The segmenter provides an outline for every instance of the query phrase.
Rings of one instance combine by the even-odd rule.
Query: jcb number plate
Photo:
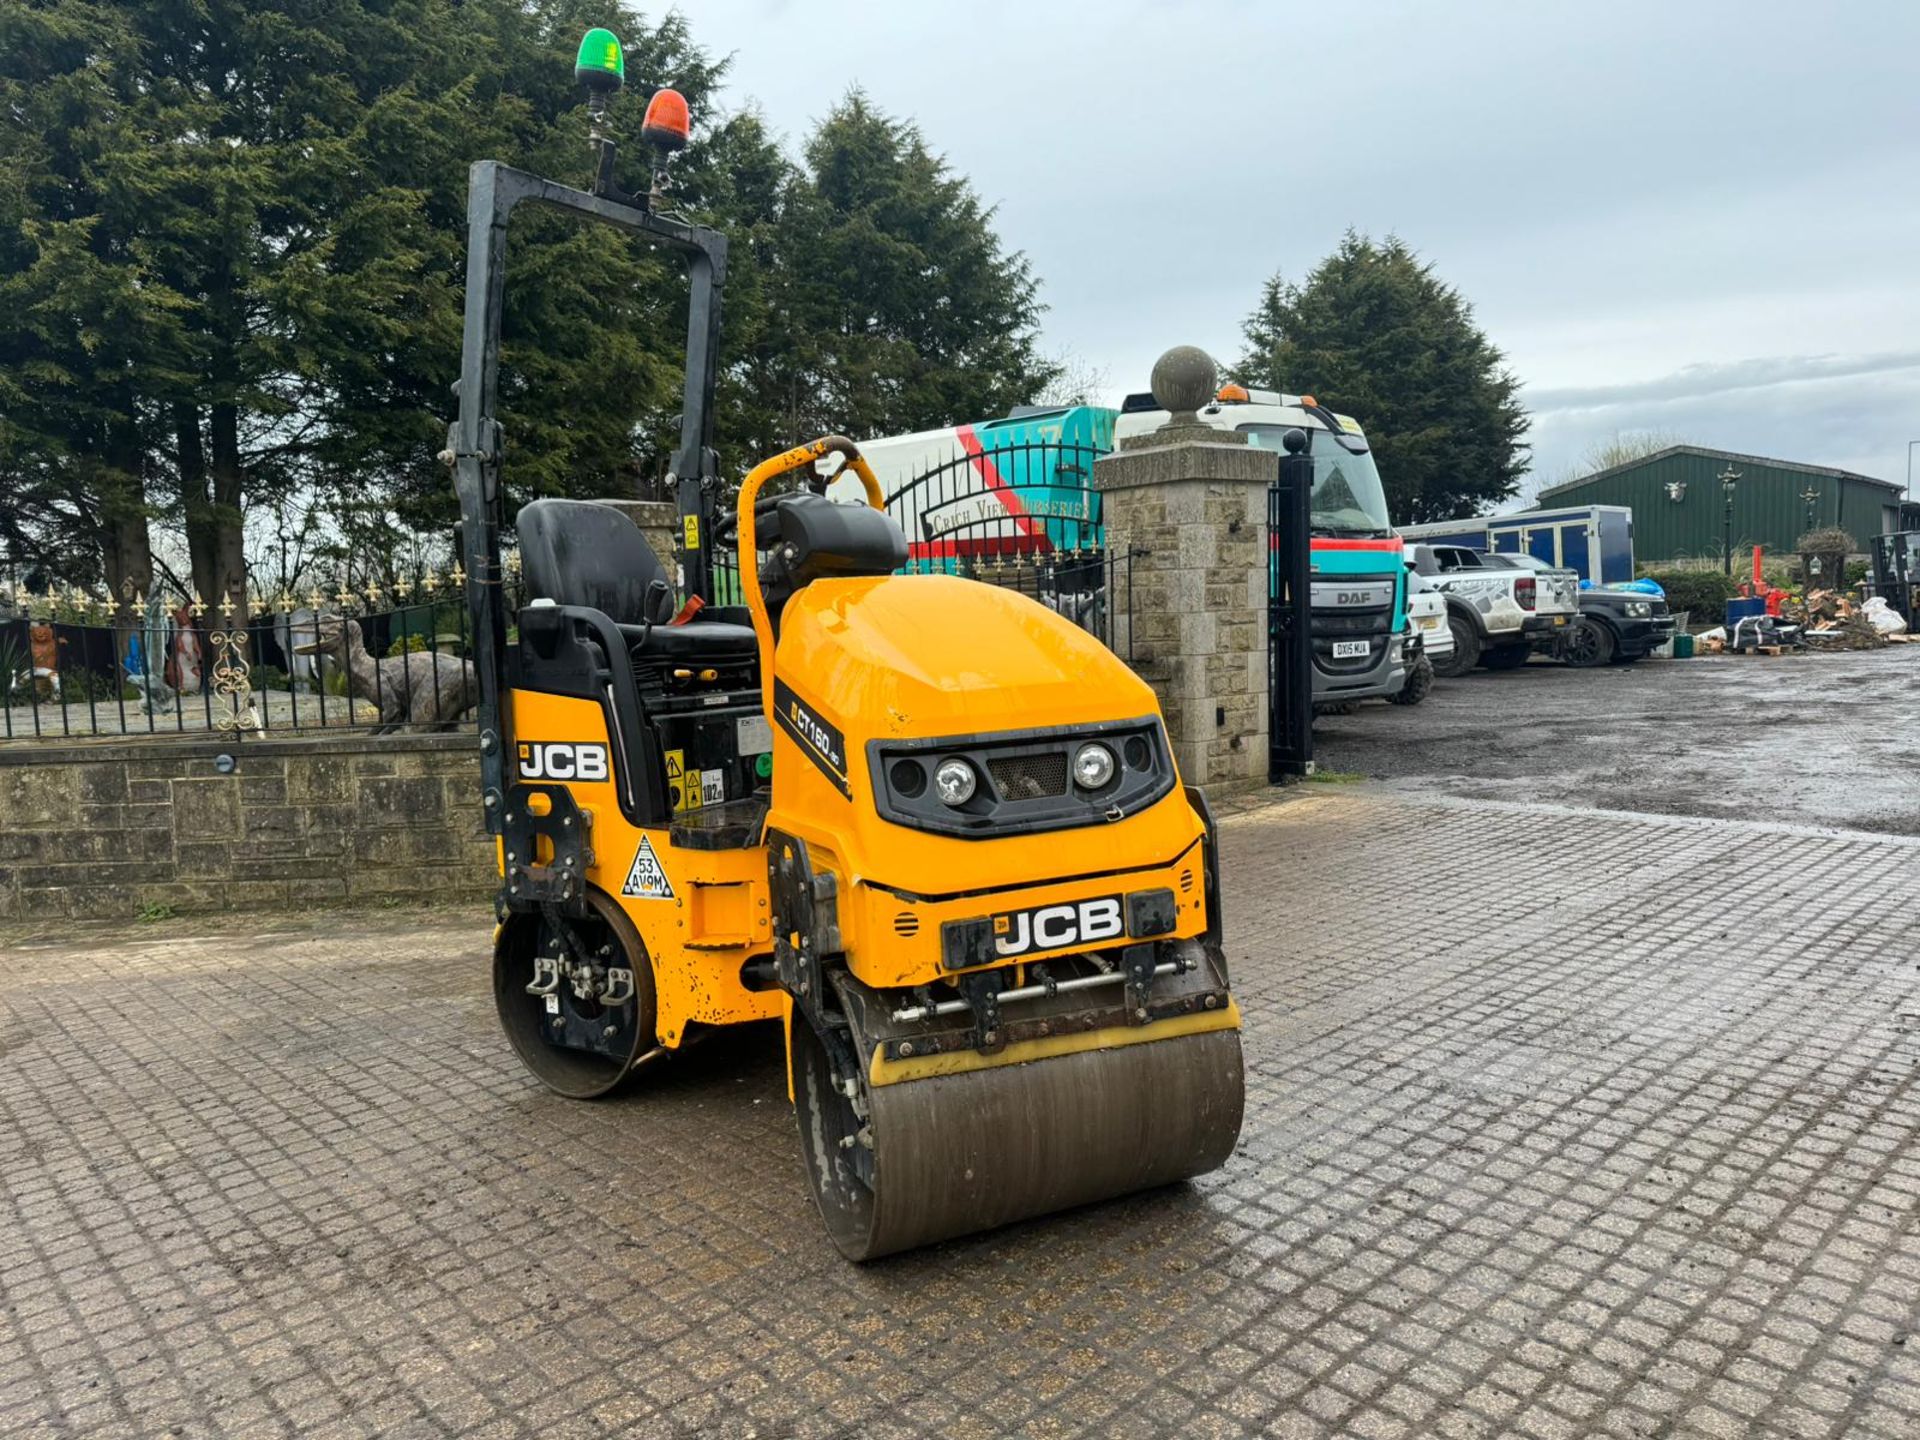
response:
[[[1000,958],[1017,956],[1035,950],[1050,950],[1081,944],[1092,946],[1121,937],[1125,931],[1121,896],[1116,895],[1004,913],[992,917],[995,949]]]
[[[1363,640],[1333,641],[1332,654],[1334,659],[1365,658],[1370,652],[1370,642]]]
[[[965,969],[1027,954],[1071,948],[1099,949],[1127,937],[1137,940],[1167,934],[1176,928],[1178,908],[1172,889],[1153,889],[1040,906],[942,923],[942,964],[949,970]]]

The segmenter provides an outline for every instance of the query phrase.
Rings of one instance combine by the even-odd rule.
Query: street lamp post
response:
[[[1907,479],[1903,499],[1912,500],[1913,462],[1913,455],[1915,446],[1920,446],[1920,439],[1908,441],[1907,472]]]
[[[1730,577],[1732,573],[1731,558],[1731,537],[1735,488],[1741,476],[1729,465],[1718,477],[1722,487],[1724,496],[1723,543],[1723,561],[1725,574]]]
[[[1807,507],[1805,529],[1809,532],[1814,529],[1816,522],[1816,505],[1822,494],[1818,488],[1810,486],[1805,491],[1801,492],[1801,497],[1806,503]]]

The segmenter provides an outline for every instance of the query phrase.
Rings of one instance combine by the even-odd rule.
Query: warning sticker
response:
[[[648,837],[643,834],[621,890],[622,895],[636,898],[667,899],[674,898],[674,893],[666,873],[659,862]]]
[[[700,772],[700,804],[709,806],[723,803],[725,799],[725,773],[723,769],[715,768]]]
[[[665,751],[665,769],[671,810],[676,814],[702,806],[701,776],[695,771],[690,777],[685,766],[683,749]]]

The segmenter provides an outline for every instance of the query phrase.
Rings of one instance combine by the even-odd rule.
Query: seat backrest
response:
[[[796,586],[827,576],[887,575],[903,566],[908,559],[908,543],[897,521],[887,513],[862,504],[839,504],[817,494],[802,493],[783,497],[779,503],[781,548],[792,551],[786,563],[788,574]]]
[[[644,614],[649,583],[667,579],[664,566],[637,526],[625,513],[606,504],[560,499],[536,499],[522,507],[516,519],[527,598],[547,598],[558,604],[587,607],[601,611],[617,624],[640,624],[655,618]]]

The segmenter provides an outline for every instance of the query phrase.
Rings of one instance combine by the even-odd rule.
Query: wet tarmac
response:
[[[1837,828],[1891,834],[1920,835],[1920,644],[1873,651],[1778,657],[1714,657],[1579,670],[1541,660],[1506,674],[1481,671],[1437,683],[1425,703],[1412,709],[1369,703],[1353,715],[1322,717],[1315,726],[1316,759],[1322,770],[1362,774],[1398,790],[1459,797]]]

